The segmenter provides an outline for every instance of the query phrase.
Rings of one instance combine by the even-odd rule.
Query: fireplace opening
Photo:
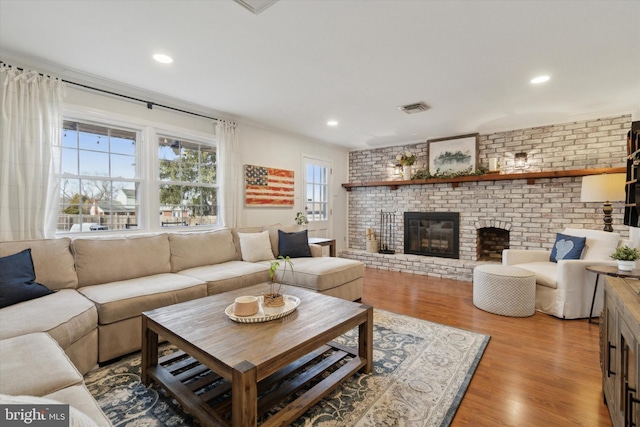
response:
[[[509,248],[509,231],[504,229],[492,227],[478,228],[477,251],[477,261],[494,261],[501,262],[502,258],[502,251]]]
[[[459,213],[455,212],[404,212],[404,254],[410,254],[459,259]]]

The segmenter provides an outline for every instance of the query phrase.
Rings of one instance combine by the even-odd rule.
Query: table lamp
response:
[[[611,202],[625,200],[625,194],[626,175],[623,173],[616,173],[612,174],[591,175],[582,177],[581,195],[580,202],[603,202],[604,224],[604,231],[613,231],[612,222],[612,209]]]

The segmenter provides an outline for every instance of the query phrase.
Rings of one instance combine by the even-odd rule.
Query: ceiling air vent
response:
[[[418,103],[417,103],[396,107],[400,110],[406,113],[407,114],[413,114],[429,110],[430,108],[429,106],[422,102]]]

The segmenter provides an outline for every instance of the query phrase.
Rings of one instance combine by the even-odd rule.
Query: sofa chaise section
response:
[[[294,271],[292,275],[288,273],[283,277],[280,269],[276,270],[276,279],[287,285],[297,286],[327,295],[337,297],[351,301],[359,300],[362,296],[364,266],[363,262],[337,257],[322,257],[322,249],[319,245],[309,244],[311,257],[296,257],[291,259],[294,266]],[[297,231],[297,228],[276,225],[262,227],[262,231],[268,231],[270,244],[274,256],[278,257],[280,248],[279,231],[290,233]],[[238,233],[247,232],[259,232],[254,229],[239,229],[234,233],[234,237],[238,238]],[[268,268],[270,264],[270,260],[258,261],[258,263]]]
[[[67,238],[0,242],[0,257],[11,255],[30,248],[37,282],[56,292],[39,298],[22,302],[0,309],[0,340],[37,332],[46,332],[54,338],[81,373],[86,373],[96,365],[98,340],[97,323],[97,311],[93,303],[77,292],[78,281],[70,248],[71,239]]]
[[[41,397],[68,404],[86,415],[100,427],[108,427],[112,425],[97,404],[84,384],[82,376],[60,346],[51,336],[46,333],[39,332],[0,340],[0,395],[21,396],[27,395]],[[25,359],[30,362],[25,365]]]
[[[78,291],[93,302],[97,308],[98,320],[98,361],[102,363],[140,349],[141,343],[141,312],[206,296],[207,287],[205,282],[191,277],[172,273],[170,261],[171,254],[168,234],[150,236],[86,239],[80,238],[73,240],[72,249],[74,254],[78,278]]]

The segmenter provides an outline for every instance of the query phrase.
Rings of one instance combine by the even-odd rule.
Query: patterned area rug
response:
[[[449,426],[491,337],[381,310],[374,310],[374,368],[371,374],[354,376],[308,411],[292,425],[297,426],[360,426],[364,427],[391,426]],[[140,353],[88,373],[85,377],[85,383],[114,426],[199,426],[198,421],[182,411],[180,405],[157,386],[145,387],[140,381]],[[357,344],[357,331],[353,330],[334,340],[347,345]],[[168,344],[161,347],[161,353],[170,353],[176,349]]]

